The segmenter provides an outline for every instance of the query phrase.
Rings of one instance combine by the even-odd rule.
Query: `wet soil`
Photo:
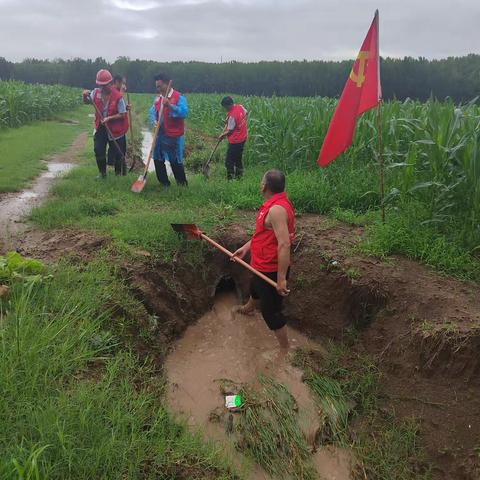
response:
[[[27,232],[28,226],[25,219],[34,207],[38,206],[47,196],[54,179],[68,171],[74,167],[78,154],[82,151],[85,146],[87,138],[87,134],[83,133],[77,137],[69,148],[65,151],[52,157],[45,162],[46,171],[34,180],[29,188],[17,193],[0,194],[0,251],[6,249],[16,247],[16,240]]]
[[[439,275],[426,267],[398,256],[384,261],[356,254],[354,247],[363,234],[362,228],[339,223],[318,215],[302,215],[297,220],[297,236],[290,284],[292,292],[285,302],[285,309],[299,342],[349,341],[353,352],[372,356],[382,372],[380,387],[385,409],[394,411],[399,418],[415,417],[420,423],[421,445],[426,448],[434,479],[478,480],[480,476],[480,430],[477,422],[480,417],[480,303],[479,286]],[[256,370],[273,368],[275,356],[269,354],[274,340],[259,319],[234,319],[227,312],[233,297],[229,297],[197,323],[198,319],[211,310],[215,303],[215,288],[223,277],[235,279],[237,298],[246,299],[250,275],[217,252],[208,251],[204,263],[211,266],[193,279],[191,266],[186,264],[179,249],[174,261],[167,264],[155,262],[147,255],[135,264],[121,261],[120,267],[132,290],[145,306],[145,313],[132,321],[131,337],[140,354],[153,355],[160,368],[171,343],[185,334],[171,355],[178,357],[180,349],[191,361],[190,367],[178,362],[178,370],[171,370],[171,378],[183,390],[190,388],[190,368],[197,371],[199,380],[207,371],[197,366],[210,361],[206,355],[212,352],[210,378],[202,382],[205,397],[217,405],[222,399],[211,378],[230,373],[218,358],[229,358],[228,367],[233,366],[231,375],[241,381]],[[50,160],[51,167],[25,193],[0,195],[0,252],[12,247],[27,255],[52,261],[66,255],[75,255],[87,261],[100,249],[109,244],[109,238],[72,230],[40,232],[23,223],[30,210],[45,198],[57,171],[69,168],[87,140],[84,134],[78,137],[70,149]],[[211,234],[232,251],[248,239],[247,231],[252,227],[254,214],[246,211],[236,223]],[[193,405],[192,425],[205,424],[205,413],[211,404]],[[329,454],[322,451],[320,465],[329,465],[337,454],[342,465],[342,453]],[[188,402],[176,406],[170,393],[171,405],[188,416]],[[352,326],[357,333],[352,341]],[[189,341],[193,351],[186,351]]]
[[[247,316],[235,313],[231,310],[238,302],[236,295],[231,292],[217,295],[213,309],[188,328],[166,359],[165,365],[168,381],[168,401],[171,409],[183,418],[191,428],[198,429],[211,439],[215,439],[233,456],[235,451],[232,437],[227,434],[224,422],[212,421],[212,417],[227,418],[227,410],[224,406],[225,401],[220,388],[221,382],[227,380],[237,385],[243,384],[256,385],[258,375],[264,374],[274,378],[287,387],[298,403],[299,423],[306,438],[313,444],[318,426],[318,410],[302,377],[302,372],[290,365],[278,348],[276,340],[259,315]],[[350,460],[347,454],[342,456],[334,449],[324,449],[315,456],[321,472],[327,464],[330,479],[350,480]],[[296,331],[290,329],[289,336],[293,348],[299,346],[318,349],[322,347]],[[261,480],[271,478],[258,466],[253,466],[247,478]],[[238,452],[234,460],[239,461]]]

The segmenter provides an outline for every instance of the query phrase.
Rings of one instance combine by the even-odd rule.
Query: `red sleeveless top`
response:
[[[278,269],[278,242],[274,230],[264,226],[265,219],[271,207],[278,204],[286,210],[288,218],[288,229],[291,242],[294,236],[294,210],[292,205],[285,192],[274,195],[263,203],[256,217],[256,229],[251,241],[251,266],[262,272],[276,272]]]

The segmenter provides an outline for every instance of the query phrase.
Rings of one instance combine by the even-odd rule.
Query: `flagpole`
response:
[[[377,57],[378,63],[377,67],[378,77],[378,93],[377,116],[377,134],[378,138],[377,143],[377,158],[379,163],[380,173],[380,187],[381,209],[381,217],[382,223],[385,223],[385,179],[383,151],[382,136],[382,104],[381,81],[380,58],[379,31],[379,10],[377,9],[375,13],[377,25],[376,34],[377,32]]]
[[[380,186],[381,208],[381,217],[382,223],[385,223],[385,202],[384,171],[383,145],[382,144],[382,111],[381,107],[382,101],[380,100],[377,107],[377,133],[378,137],[377,146],[377,156],[379,164],[380,170]]]

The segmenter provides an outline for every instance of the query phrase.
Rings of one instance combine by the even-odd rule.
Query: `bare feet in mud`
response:
[[[234,307],[233,307],[232,311],[234,314],[237,313],[242,314],[240,315],[252,316],[254,315],[257,307],[257,303],[254,299],[250,297],[248,301],[245,305],[238,305]]]
[[[233,307],[232,309],[232,313],[237,314],[237,313],[243,315],[250,316],[254,316],[255,312],[255,308],[249,307],[247,303],[246,305],[238,305]]]

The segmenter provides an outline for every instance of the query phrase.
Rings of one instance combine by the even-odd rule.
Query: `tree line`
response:
[[[129,91],[134,92],[154,92],[153,76],[162,70],[170,74],[179,90],[183,92],[219,93],[226,92],[248,95],[307,96],[318,96],[335,97],[340,95],[353,61],[266,61],[254,63],[231,62],[225,63],[185,62],[171,62],[167,63],[145,60],[133,60],[121,56],[112,64],[101,58],[92,59],[52,60],[26,59],[21,62],[14,63],[0,57],[0,79],[15,79],[30,83],[61,84],[85,88],[91,87],[94,83],[96,72],[101,68],[107,68],[116,74],[127,76]],[[386,58],[381,60],[381,71],[384,99],[396,98],[402,100],[408,98],[425,100],[432,96],[441,99],[451,96],[456,102],[469,101],[477,96],[480,91],[480,55],[471,54],[463,57],[451,57],[439,60],[406,57],[402,59]]]

